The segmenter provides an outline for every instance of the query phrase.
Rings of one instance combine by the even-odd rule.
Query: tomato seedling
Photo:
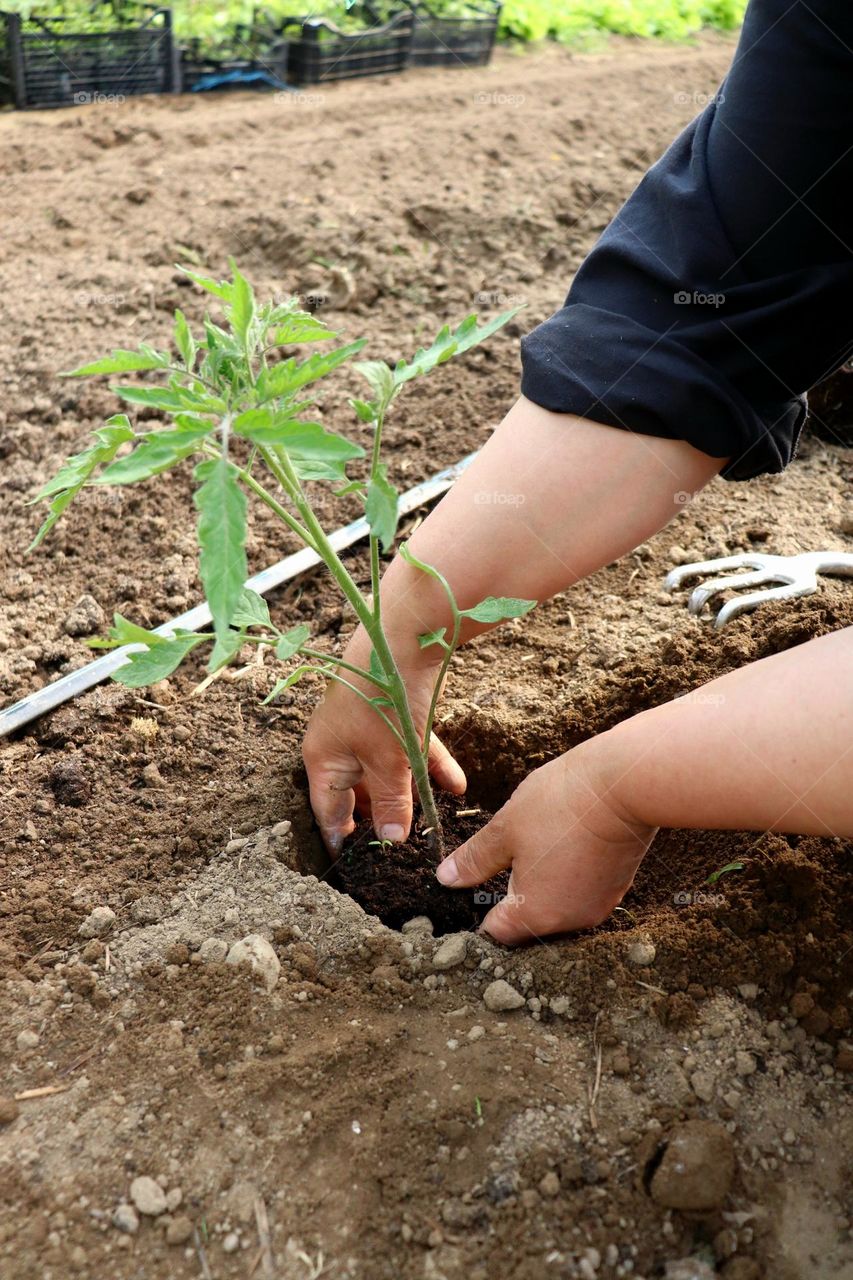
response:
[[[95,647],[138,646],[114,677],[126,685],[139,688],[169,676],[199,645],[212,645],[207,669],[213,673],[233,660],[245,644],[267,644],[284,663],[299,656],[299,664],[276,683],[268,702],[310,671],[345,685],[372,706],[407,754],[431,843],[441,850],[441,826],[430,784],[427,757],[438,697],[465,618],[487,623],[524,615],[535,601],[489,597],[470,609],[460,610],[449,583],[436,568],[418,560],[404,542],[399,554],[437,580],[448,598],[451,626],[419,637],[420,646],[437,645],[443,652],[425,725],[415,725],[404,684],[384,632],[380,586],[380,556],[395,545],[399,498],[380,456],[386,413],[408,383],[495,334],[517,311],[509,311],[480,326],[471,314],[453,332],[445,325],[430,346],[392,367],[381,360],[354,361],[367,342],[362,339],[300,358],[281,350],[337,337],[318,317],[299,308],[297,298],[259,303],[252,287],[232,261],[230,280],[218,281],[181,267],[190,280],[221,303],[223,326],[206,314],[202,334],[194,334],[182,310],[175,311],[174,354],[143,344],[75,369],[65,376],[140,374],[161,375],[162,383],[115,384],[112,388],[125,403],[160,412],[166,423],[154,429],[137,430],[125,413],[116,414],[95,432],[92,447],[70,458],[33,500],[50,502],[48,514],[32,545],[39,544],[83,487],[138,484],[191,460],[194,466],[200,575],[212,617],[212,630],[160,636],[116,614],[107,639],[92,642]],[[368,670],[313,647],[305,623],[282,631],[271,618],[265,599],[245,587],[248,571],[245,546],[249,494],[272,510],[288,529],[321,559],[373,643]],[[361,500],[369,530],[370,592],[363,592],[337,554],[315,512],[306,484],[328,483],[337,497],[354,493]],[[315,400],[305,392],[348,362],[366,380],[370,398],[353,397],[349,402],[360,421],[372,428],[372,445],[360,478],[350,478],[346,468],[366,455],[362,446],[324,428],[309,412]]]

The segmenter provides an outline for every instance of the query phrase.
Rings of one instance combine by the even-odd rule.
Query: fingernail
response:
[[[404,829],[402,825],[396,824],[387,824],[379,829],[378,833],[380,840],[386,840],[393,843],[398,843],[403,841],[404,837]]]
[[[343,836],[339,831],[324,832],[324,840],[331,854],[336,854],[340,851],[343,841]]]
[[[436,876],[440,883],[446,886],[452,886],[458,881],[459,875],[458,869],[454,855],[448,855],[439,865],[436,871]]]

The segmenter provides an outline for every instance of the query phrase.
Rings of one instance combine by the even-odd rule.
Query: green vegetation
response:
[[[337,337],[320,319],[299,309],[297,298],[259,303],[251,286],[232,261],[231,280],[220,281],[183,269],[190,280],[217,301],[224,327],[206,315],[202,332],[193,333],[182,310],[175,313],[172,352],[141,343],[137,350],[122,350],[73,371],[73,376],[151,374],[155,377],[111,386],[125,404],[157,412],[166,422],[161,428],[138,430],[126,413],[116,414],[95,432],[91,447],[70,458],[34,499],[48,503],[49,512],[32,546],[38,545],[80,493],[91,485],[121,486],[147,481],[181,465],[193,465],[200,576],[212,618],[212,630],[159,635],[116,614],[109,636],[95,647],[136,646],[114,678],[131,687],[144,687],[167,677],[199,646],[209,648],[208,671],[213,673],[235,660],[246,645],[264,645],[283,663],[299,663],[276,683],[269,701],[309,672],[345,685],[371,706],[406,752],[432,846],[441,849],[441,828],[429,780],[428,754],[438,698],[465,619],[488,623],[520,617],[534,607],[535,601],[489,597],[462,611],[443,575],[401,544],[400,555],[442,586],[449,604],[450,626],[417,637],[421,646],[440,650],[434,690],[424,724],[415,723],[404,683],[385,634],[380,587],[380,556],[394,547],[398,523],[398,496],[380,456],[385,417],[409,383],[487,339],[516,314],[518,307],[480,326],[471,314],[453,331],[446,325],[429,346],[392,365],[376,359],[353,361],[366,344],[365,338],[300,358],[291,350]],[[296,537],[321,560],[373,644],[368,667],[362,668],[312,646],[309,625],[278,628],[263,597],[244,586],[248,577],[246,548],[249,496],[266,505]],[[369,531],[370,580],[361,586],[337,554],[316,513],[311,496],[318,484],[360,499]],[[370,449],[324,428],[314,410],[316,385],[349,362],[370,390],[349,399],[357,421],[370,431]]]
[[[528,43],[550,38],[571,46],[586,46],[609,34],[683,40],[705,27],[731,31],[741,23],[747,0],[568,0],[505,0],[501,16],[498,38]],[[386,18],[400,7],[391,0],[377,0],[373,5],[347,4],[345,0],[313,0],[304,6],[297,0],[270,0],[258,6],[251,0],[229,0],[221,5],[213,0],[176,0],[171,4],[177,41],[195,40],[208,49],[240,48],[235,28],[249,28],[262,14],[279,22],[285,17],[309,15],[327,18],[345,31],[356,31],[374,23],[376,17]],[[143,6],[122,0],[104,0],[100,4],[82,0],[9,0],[4,7],[24,14],[70,19],[75,30],[107,30],[119,23],[139,21]],[[428,0],[433,11],[449,17],[476,15],[485,9],[461,0]]]

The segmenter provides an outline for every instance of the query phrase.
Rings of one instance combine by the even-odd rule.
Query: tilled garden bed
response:
[[[275,673],[261,662],[195,696],[201,664],[143,693],[105,685],[0,746],[0,899],[3,972],[0,1131],[0,1274],[6,1279],[243,1277],[616,1278],[687,1280],[841,1280],[850,1273],[849,993],[853,947],[850,843],[741,833],[661,832],[622,910],[597,931],[513,953],[439,920],[389,929],[328,881],[297,751],[315,693],[301,686],[264,708]],[[125,103],[120,109],[3,121],[0,150],[19,191],[9,191],[2,406],[4,609],[0,622],[0,691],[7,702],[89,657],[82,641],[115,609],[154,626],[198,599],[186,482],[88,499],[34,557],[22,552],[38,521],[25,499],[114,404],[106,387],[62,384],[54,375],[111,346],[165,335],[176,303],[198,318],[202,304],[174,275],[175,260],[220,268],[232,252],[265,292],[299,290],[351,336],[370,331],[373,351],[393,357],[448,318],[529,303],[524,328],[548,314],[598,230],[691,111],[684,95],[712,92],[732,47],[712,40],[694,49],[620,49],[592,58],[503,55],[465,79],[436,70],[383,84],[329,87],[305,99]],[[465,807],[494,811],[528,770],[593,733],[745,662],[853,621],[851,586],[826,580],[819,596],[743,617],[716,634],[660,589],[671,565],[738,550],[850,549],[851,451],[811,436],[787,474],[740,486],[713,483],[662,535],[561,598],[467,647],[454,661],[439,730],[470,776]],[[481,444],[516,391],[518,351],[510,333],[413,391],[389,430],[392,479],[404,489]],[[271,597],[272,609],[338,645],[350,630],[322,573],[312,572]],[[249,542],[253,570],[285,554],[277,529],[259,513]],[[230,948],[252,934],[266,967],[254,984]],[[347,558],[361,580],[368,570],[357,548]],[[735,861],[744,864],[709,886],[708,875]],[[330,392],[327,420],[349,410]],[[673,1178],[676,1157],[695,1173]]]

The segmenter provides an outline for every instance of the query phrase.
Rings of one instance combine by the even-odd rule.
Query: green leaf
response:
[[[418,636],[418,644],[421,649],[425,649],[433,645],[439,645],[445,650],[449,647],[445,639],[447,630],[446,626]]]
[[[376,360],[369,360],[355,363],[354,367],[368,382],[379,404],[386,407],[393,395],[395,384],[394,374],[389,366],[385,362]]]
[[[379,415],[376,406],[371,403],[355,398],[350,398],[349,403],[361,421],[367,423],[372,423],[376,421]]]
[[[86,450],[68,459],[53,478],[46,483],[32,501],[35,502],[52,498],[48,515],[28,549],[35,550],[100,465],[111,461],[122,444],[134,438],[134,432],[125,414],[119,414],[110,418],[104,427],[97,429],[93,434],[97,443]]]
[[[229,663],[241,648],[245,640],[245,631],[229,629],[224,634],[217,636],[207,667],[208,672],[212,674]]]
[[[734,871],[741,871],[744,867],[743,861],[734,861],[727,864],[718,870],[710,874],[706,880],[706,884],[714,884],[724,875]]]
[[[98,485],[113,485],[132,484],[164,472],[184,459],[195,451],[199,441],[209,434],[212,426],[205,424],[176,431],[168,430],[150,433],[137,438],[138,442],[132,452],[108,465],[93,482]]]
[[[240,629],[254,626],[273,628],[267,603],[261,595],[249,588],[245,588],[240,598],[237,609],[232,618],[232,624]]]
[[[284,633],[279,637],[275,649],[276,657],[282,660],[287,660],[300,650],[310,636],[310,627],[305,624],[301,624]]]
[[[191,369],[195,360],[196,346],[185,315],[181,309],[175,309],[175,316],[174,337],[176,346],[187,369]]]
[[[239,484],[237,468],[224,457],[199,463],[194,475],[201,485],[193,497],[199,514],[197,527],[200,550],[200,574],[218,638],[223,638],[240,603],[248,574],[245,548],[247,499]]]
[[[234,277],[230,305],[227,309],[227,314],[235,334],[237,335],[244,350],[248,350],[252,345],[251,338],[256,309],[254,293],[250,284],[240,272],[233,258],[228,260]]]
[[[347,481],[345,464],[351,460],[365,456],[363,448],[334,433],[327,432],[320,423],[297,420],[267,408],[260,408],[238,415],[231,426],[234,432],[261,446],[284,447],[300,479]]]
[[[171,360],[168,353],[157,352],[143,343],[137,351],[115,349],[111,355],[69,371],[66,371],[59,376],[72,377],[148,370],[170,366]]]
[[[113,675],[116,680],[127,687],[136,688],[145,687],[169,676],[190,652],[207,638],[193,633],[177,633],[175,637],[163,639],[149,648],[129,655],[127,664],[119,668]]]
[[[323,353],[315,353],[302,362],[298,362],[291,358],[261,372],[257,380],[257,387],[260,400],[265,401],[290,394],[301,387],[323,377],[362,349],[366,343],[366,338]]]
[[[268,696],[262,700],[262,705],[267,705],[283,692],[299,681],[305,673],[316,672],[325,675],[327,668],[310,663],[306,663],[299,666],[285,678],[279,679]]]
[[[120,613],[114,613],[113,623],[108,632],[107,637],[87,640],[87,644],[90,648],[105,649],[112,649],[128,644],[142,643],[148,646],[165,643],[167,638],[154,631],[142,627],[125,618]]]
[[[470,609],[460,611],[461,615],[480,623],[496,623],[504,620],[523,616],[535,608],[538,601],[515,598],[489,596]]]
[[[280,346],[315,342],[328,339],[336,336],[335,332],[308,312],[297,310],[281,319],[276,310],[270,318],[271,325],[275,326],[272,335],[273,343]]]
[[[230,302],[234,286],[228,281],[218,282],[211,278],[194,272],[177,263],[176,268],[184,274],[197,285],[207,292],[211,293],[226,302]]]
[[[483,341],[502,327],[523,308],[517,307],[478,327],[476,314],[468,316],[453,333],[447,325],[442,328],[429,348],[418,350],[410,363],[402,360],[396,366],[393,374],[395,387],[415,377],[428,372],[433,368],[445,362],[455,355],[461,354]]]
[[[224,414],[227,407],[222,399],[199,392],[191,388],[174,385],[159,387],[112,385],[111,390],[128,403],[141,405],[172,414],[191,411],[214,414]]]
[[[399,548],[399,553],[404,560],[408,563],[419,569],[442,584],[442,577],[435,568],[418,559],[411,550],[408,541],[401,544]]]
[[[380,463],[375,474],[368,483],[367,496],[365,504],[365,515],[372,535],[378,539],[383,551],[387,552],[393,545],[398,521],[398,492],[387,478],[387,467]]]
[[[368,670],[372,679],[378,684],[384,687],[387,686],[387,678],[378,655],[374,648],[371,651]]]

